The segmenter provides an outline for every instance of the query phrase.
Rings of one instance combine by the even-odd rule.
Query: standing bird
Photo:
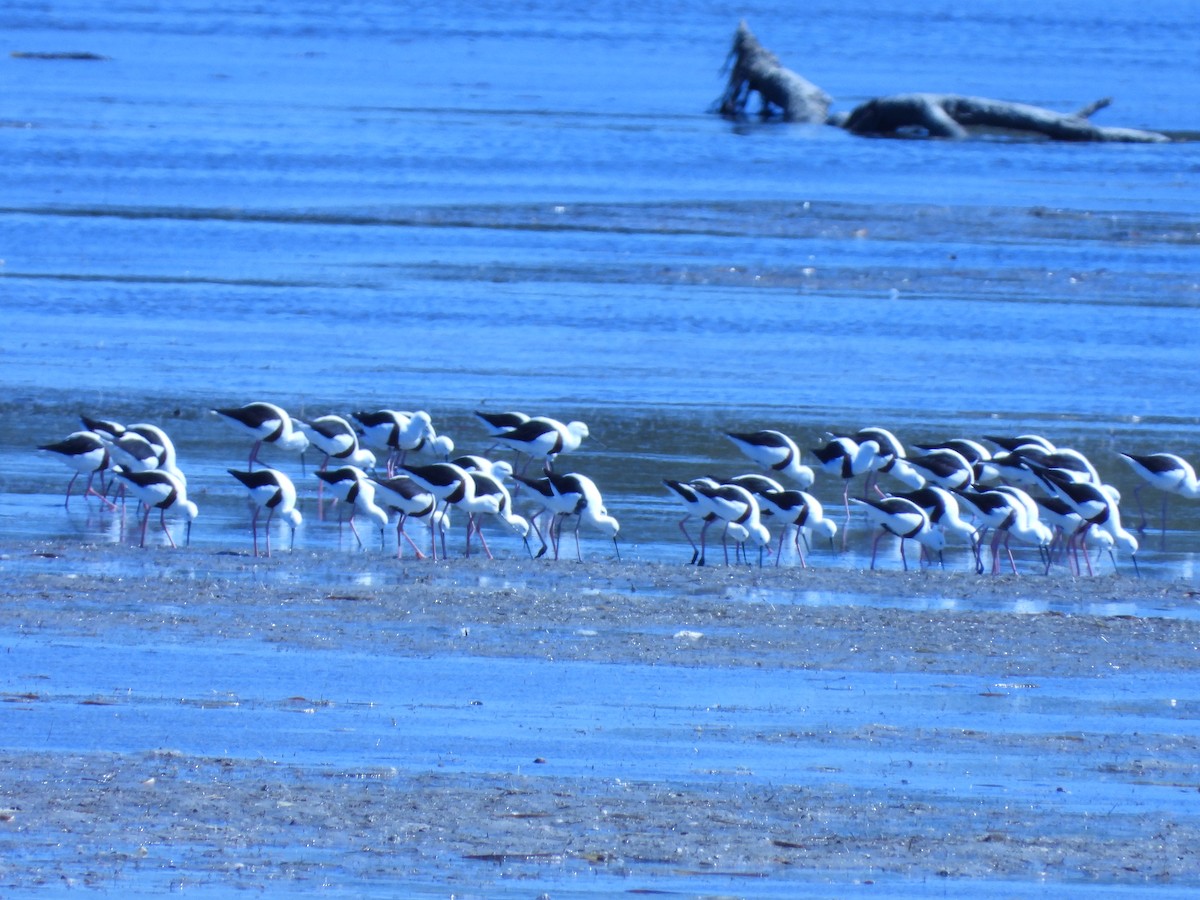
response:
[[[290,415],[279,406],[265,402],[254,402],[241,407],[231,408],[216,408],[211,411],[255,439],[248,458],[248,469],[252,470],[261,446],[265,443],[271,444],[286,452],[302,453],[310,443],[303,433],[294,427]]]
[[[326,469],[333,460],[344,465],[353,465],[361,469],[372,469],[376,463],[376,457],[371,451],[360,447],[358,433],[346,419],[337,415],[327,415],[313,419],[311,423],[292,418],[294,427],[304,434],[311,445],[325,456],[319,468]]]
[[[522,538],[527,552],[532,556],[532,552],[528,542],[528,535],[531,529],[530,522],[515,512],[511,495],[500,475],[480,470],[466,470],[474,485],[474,495],[481,510],[473,519],[474,529],[490,558],[479,523],[479,514],[490,514],[501,520],[505,525]]]
[[[870,568],[874,570],[878,544],[884,533],[890,533],[900,538],[900,548],[904,570],[907,571],[907,562],[904,550],[904,541],[908,539],[918,540],[924,550],[937,551],[940,561],[945,545],[945,535],[941,530],[934,527],[927,512],[915,502],[901,497],[886,497],[878,500],[869,498],[862,499],[852,498],[850,502],[863,507],[867,520],[881,527],[873,542]]]
[[[469,473],[461,467],[451,463],[442,462],[418,466],[402,466],[399,471],[413,480],[424,490],[432,494],[445,512],[452,505],[459,506],[471,514],[475,499],[474,490],[475,484]],[[436,542],[433,542],[431,551],[432,559],[437,560]],[[469,523],[467,535],[467,546],[468,550],[473,526]]]
[[[829,538],[831,544],[837,532],[837,523],[824,517],[823,508],[819,501],[809,493],[799,490],[782,490],[756,493],[762,512],[770,514],[773,520],[782,525],[776,556],[776,566],[780,565],[784,540],[788,526],[795,526],[793,541],[802,567],[808,568],[800,543],[804,528],[808,528]]]
[[[424,410],[411,412],[384,409],[376,411],[361,411],[352,413],[350,417],[358,425],[363,445],[387,453],[386,469],[389,476],[394,475],[396,466],[404,461],[407,452],[436,437],[430,414]]]
[[[247,489],[250,503],[253,508],[251,523],[254,556],[258,558],[257,523],[262,508],[269,511],[264,527],[266,546],[265,557],[271,557],[270,526],[272,519],[277,512],[291,527],[291,543],[289,549],[294,549],[295,532],[302,520],[301,514],[296,508],[297,497],[295,488],[290,478],[284,473],[274,469],[268,468],[252,471],[227,470]]]
[[[814,473],[812,468],[801,463],[801,452],[794,440],[779,431],[771,430],[761,430],[751,433],[726,432],[726,436],[749,458],[764,467],[789,478],[803,490],[811,486],[814,481]]]
[[[851,515],[849,501],[850,484],[853,479],[869,472],[877,465],[881,463],[879,444],[873,440],[866,440],[860,443],[849,437],[833,437],[823,446],[812,451],[822,470],[843,479],[844,483],[844,493],[843,497],[847,525]]]
[[[620,528],[618,520],[607,512],[600,490],[592,479],[579,473],[556,474],[550,472],[543,478],[535,479],[517,478],[534,491],[545,510],[552,513],[548,531],[553,546],[555,559],[559,558],[559,547],[562,525],[568,516],[576,516],[575,538],[577,547],[577,560],[582,561],[579,533],[584,522],[608,534],[612,539],[617,558],[621,559],[617,540]],[[537,556],[544,554],[546,547],[542,537],[543,545]]]
[[[984,439],[993,443],[1005,450],[1011,452],[1021,448],[1035,446],[1047,453],[1055,452],[1055,445],[1048,439],[1041,435],[1035,434],[1024,434],[1013,437],[1007,436],[984,436]]]
[[[1061,498],[1083,518],[1084,525],[1068,544],[1069,550],[1072,542],[1084,543],[1091,529],[1098,528],[1106,530],[1116,543],[1128,551],[1136,573],[1141,576],[1136,556],[1139,546],[1137,539],[1122,526],[1117,496],[1114,488],[1108,485],[1098,485],[1091,482],[1076,482],[1052,469],[1033,465],[1032,470],[1048,492]],[[1093,573],[1088,560],[1089,575]]]
[[[961,536],[967,540],[975,559],[977,572],[981,570],[976,542],[977,527],[962,518],[957,495],[937,485],[928,484],[924,487],[910,492],[892,495],[916,502],[929,516],[932,525],[948,535],[953,534]]]
[[[1121,452],[1120,456],[1128,463],[1132,470],[1151,486],[1163,492],[1161,530],[1164,541],[1165,536],[1168,501],[1172,493],[1190,499],[1200,498],[1200,482],[1192,464],[1180,456],[1169,453],[1158,453],[1146,455],[1138,455]],[[1140,484],[1134,489],[1141,515],[1140,532],[1144,532],[1147,523],[1147,519],[1140,493],[1145,484]]]
[[[688,482],[684,482],[672,479],[663,479],[663,483],[670,493],[684,505],[687,514],[678,522],[678,526],[694,551],[689,564],[703,564],[705,535],[708,527],[717,518],[712,509],[711,501],[697,489],[696,482],[701,481],[711,487],[718,487],[718,482],[714,479],[706,477]],[[700,536],[701,543],[698,545],[686,528],[686,522],[694,515],[699,515],[704,522]]]
[[[63,440],[39,446],[38,450],[54,455],[74,471],[66,490],[65,507],[69,508],[69,501],[73,484],[80,474],[88,474],[85,497],[92,494],[111,507],[112,505],[102,494],[94,489],[93,482],[97,473],[107,470],[111,461],[110,452],[104,440],[96,432],[86,431],[78,431],[69,435]]]
[[[128,430],[109,442],[109,450],[114,464],[119,465],[127,471],[147,471],[159,468],[159,451],[144,435]]]
[[[447,520],[444,514],[437,511],[438,501],[433,494],[420,486],[417,482],[407,475],[399,475],[383,479],[371,478],[376,492],[376,502],[386,509],[394,510],[398,513],[397,522],[397,559],[402,557],[402,539],[407,540],[419,559],[426,557],[405,530],[405,525],[409,519],[424,520],[430,529],[431,541],[436,540],[434,529],[440,526],[443,542]]]
[[[360,513],[373,521],[379,529],[381,538],[381,550],[384,544],[384,528],[388,523],[388,516],[385,510],[375,502],[375,487],[362,470],[354,466],[345,466],[332,470],[317,471],[314,474],[331,488],[332,492],[343,502],[351,505],[352,510],[349,519],[349,524],[360,548],[365,547],[354,523],[356,516]]]
[[[160,510],[160,524],[173,549],[176,545],[166,525],[165,519],[168,512],[186,517],[186,535],[185,546],[190,545],[191,522],[198,516],[198,506],[187,498],[186,483],[173,473],[165,470],[152,470],[141,472],[123,470],[120,466],[114,466],[113,472],[143,504],[145,509],[142,522],[140,546],[144,548],[149,517],[152,507]]]
[[[555,476],[551,473],[535,478],[522,475],[513,475],[514,480],[527,489],[530,497],[536,506],[530,507],[535,511],[531,518],[534,531],[542,545],[533,558],[540,558],[552,547],[556,560],[558,556],[558,545],[557,530],[562,519],[574,513],[583,499],[582,495],[569,490],[559,477],[559,490],[555,486]],[[547,517],[548,523],[545,528],[545,535],[538,525],[539,518]]]
[[[579,420],[566,423],[547,417],[534,417],[522,424],[493,436],[495,442],[533,460],[541,458],[547,471],[551,470],[555,459],[561,454],[576,451],[590,434],[588,426]]]
[[[971,466],[974,473],[973,484],[994,483],[1000,479],[991,465],[992,453],[988,448],[978,441],[970,438],[950,438],[934,444],[919,444],[914,446],[924,451],[947,450],[953,450],[962,456]]]
[[[716,518],[726,523],[723,539],[723,546],[729,536],[733,535],[737,544],[741,545],[750,539],[759,546],[759,565],[762,566],[763,552],[770,545],[770,533],[761,520],[761,508],[755,496],[745,488],[735,484],[723,484],[713,487],[700,480],[692,483],[696,490],[710,501],[709,505]],[[728,565],[728,551],[725,545],[725,558]],[[704,565],[703,555],[699,564]]]
[[[939,448],[925,452],[921,455],[908,457],[906,461],[908,466],[917,472],[925,482],[949,490],[957,490],[967,488],[975,481],[975,471],[972,464],[956,450],[945,448]]]
[[[992,542],[993,574],[998,574],[999,566],[998,548],[1002,539],[1014,573],[1016,569],[1010,546],[1010,540],[1014,536],[1023,542],[1036,545],[1046,564],[1044,574],[1048,574],[1052,561],[1050,550],[1054,537],[1052,529],[1040,520],[1041,507],[1029,493],[1020,487],[1009,485],[1000,485],[986,493],[1002,495],[1007,498],[1012,513],[995,531]]]

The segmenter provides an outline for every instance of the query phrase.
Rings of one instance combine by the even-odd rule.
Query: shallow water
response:
[[[1200,144],[1079,146],[991,139],[962,143],[864,140],[821,127],[733,126],[708,114],[738,12],[714,4],[572,5],[549,1],[519,7],[465,2],[403,12],[381,3],[154,8],[122,3],[7,4],[0,14],[11,52],[90,51],[103,61],[0,58],[10,90],[0,131],[0,289],[5,315],[0,350],[0,541],[117,545],[137,540],[119,518],[60,497],[69,473],[31,448],[76,430],[79,412],[162,424],[175,438],[201,516],[179,565],[205,569],[202,553],[246,552],[248,515],[228,468],[243,465],[249,444],[206,415],[209,407],[269,398],[304,416],[373,408],[425,408],[462,452],[488,446],[471,410],[513,408],[589,422],[593,437],[567,464],[594,477],[622,524],[622,558],[631,564],[685,561],[690,553],[660,480],[750,469],[721,431],[778,427],[813,448],[827,431],[885,425],[907,442],[1036,431],[1088,453],[1125,498],[1126,524],[1136,523],[1135,481],[1116,451],[1196,453],[1200,292],[1197,270]],[[939,89],[1074,109],[1110,93],[1117,101],[1098,120],[1191,136],[1200,131],[1193,93],[1200,39],[1172,3],[1043,5],[1020,1],[980,10],[938,3],[766,5],[748,22],[766,46],[849,108],[871,95]],[[790,602],[1038,613],[1072,611],[1037,587],[1035,556],[1018,550],[1022,589],[1012,597],[883,598],[830,590],[789,597]],[[1144,578],[1194,585],[1200,541],[1200,505],[1173,500],[1165,536],[1157,536],[1158,496],[1145,492],[1150,523],[1138,558]],[[318,516],[311,473],[266,451],[301,484],[306,520],[296,539],[301,554],[338,551],[348,573],[396,548],[360,553],[346,530]],[[163,706],[153,693],[133,698],[127,745],[145,747],[197,710]],[[241,752],[272,736],[282,684],[220,689],[254,701]],[[628,747],[677,734],[645,725],[663,706],[653,696],[634,703],[629,735],[607,746],[614,772]],[[1089,613],[1195,618],[1190,594],[1164,602],[1096,600]],[[865,568],[871,535],[855,521],[844,549],[812,548],[814,568]],[[954,697],[911,683],[897,702],[917,719]],[[1055,686],[1088,706],[1098,729],[1126,727],[1085,685]],[[80,574],[152,576],[121,554],[80,564]],[[755,689],[787,706],[812,684],[760,678]],[[632,696],[639,678],[616,667],[578,672]],[[746,747],[717,740],[700,766],[729,770]],[[965,767],[948,756],[922,770],[969,790]],[[409,661],[416,684],[473,662]],[[322,664],[330,685],[364,660],[331,656]],[[518,732],[514,709],[486,703],[508,740]],[[133,664],[100,636],[94,666]],[[836,511],[842,484],[820,477],[813,493]],[[584,533],[585,558],[609,559],[612,545]],[[1153,684],[1128,683],[1134,705],[1158,703]],[[261,666],[261,652],[228,651],[228,665]],[[433,740],[404,748],[431,766],[439,753]],[[498,556],[521,557],[519,540],[490,537]],[[557,694],[536,710],[552,722],[569,704]],[[147,683],[173,683],[147,649]],[[87,673],[61,673],[71,695],[88,691]],[[20,551],[2,560],[12,574],[37,567]],[[1111,799],[1102,783],[1080,791],[1098,809]],[[947,568],[968,570],[968,552],[947,551]],[[710,702],[685,692],[673,701],[694,712]],[[772,773],[775,757],[761,747],[752,769]],[[485,770],[501,762],[483,749],[468,764]],[[996,893],[1038,894],[1040,886],[1004,884]],[[204,697],[200,683],[175,685],[180,696]],[[740,677],[720,679],[721,693],[743,691]],[[879,565],[901,566],[890,541]],[[62,647],[45,649],[57,675]]]
[[[84,47],[105,61],[5,59],[16,92],[0,160],[20,176],[0,187],[6,329],[0,372],[9,400],[0,448],[4,533],[111,539],[112,525],[54,509],[64,472],[27,451],[74,429],[78,411],[169,425],[204,506],[197,542],[238,548],[245,514],[225,470],[246,452],[234,435],[203,422],[206,408],[269,398],[307,416],[377,407],[426,408],[462,451],[487,447],[470,409],[513,408],[589,421],[594,437],[572,462],[602,485],[633,559],[687,559],[661,479],[748,469],[719,432],[778,427],[812,448],[826,432],[883,424],[910,443],[956,435],[1038,431],[1088,452],[1126,496],[1137,486],[1114,450],[1190,452],[1196,440],[1198,286],[1195,273],[1197,145],[1063,146],[1040,142],[910,142],[855,139],[827,128],[734,127],[706,113],[733,24],[724,9],[664,4],[630,15],[544,4],[517,12],[468,4],[413,18],[367,4],[333,18],[321,8],[160,12],[76,3],[48,19],[17,4],[0,21],[26,53]],[[768,46],[835,95],[840,109],[870,94],[926,86],[1075,107],[1106,91],[1119,98],[1105,120],[1183,132],[1200,128],[1182,85],[1195,53],[1170,4],[1139,5],[1137,16],[1085,4],[1055,13],[1019,4],[984,13],[922,4],[918,10],[811,8],[801,29],[790,10],[761,10],[751,23]],[[1200,531],[1196,503],[1175,502],[1166,541],[1149,539],[1141,563],[1148,573],[1192,579]],[[335,546],[309,510],[300,546]],[[813,563],[863,566],[863,534],[842,555]],[[834,505],[841,485],[820,481],[816,495]],[[919,31],[921,52],[895,55]]]

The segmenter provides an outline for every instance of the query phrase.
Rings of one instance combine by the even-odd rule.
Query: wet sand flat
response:
[[[255,563],[245,554],[151,551],[29,542],[4,554],[2,714],[7,722],[0,818],[0,884],[8,892],[87,885],[124,894],[251,889],[336,895],[601,896],[633,890],[762,897],[839,895],[864,887],[892,896],[946,890],[1010,896],[1070,893],[1102,885],[1128,892],[1188,893],[1198,884],[1200,621],[1153,611],[1187,608],[1191,588],[1147,579],[984,578],[958,573],[909,573],[461,560],[436,565],[340,554],[291,554]],[[1101,615],[1086,611],[1107,603],[1136,603],[1145,615]]]

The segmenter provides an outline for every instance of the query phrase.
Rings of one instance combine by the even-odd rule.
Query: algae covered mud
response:
[[[627,892],[764,897],[875,895],[1069,896],[1102,887],[1132,895],[1185,896],[1200,884],[1196,697],[1200,681],[1200,622],[1171,615],[1191,602],[1189,587],[1160,581],[1036,579],[1036,603],[1025,580],[959,574],[685,568],[680,566],[463,561],[396,571],[395,561],[308,553],[255,563],[246,555],[148,551],[39,542],[9,548],[1,593],[5,732],[0,879],[7,893],[84,886],[125,896],[179,890],[208,897],[243,889],[336,896],[595,897]],[[1097,604],[1133,604],[1146,615],[1117,615]]]

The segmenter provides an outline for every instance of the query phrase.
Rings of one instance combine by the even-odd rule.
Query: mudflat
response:
[[[0,798],[0,885],[10,892],[82,885],[134,893],[243,888],[354,895],[373,891],[455,896],[596,896],[630,890],[792,897],[866,883],[901,894],[947,878],[1005,891],[1024,886],[1195,887],[1200,881],[1199,730],[1200,622],[1177,613],[1192,603],[1188,585],[1115,577],[1087,579],[604,563],[462,560],[436,564],[341,554],[282,554],[273,558],[31,542],[7,548],[1,592],[5,740]],[[1132,603],[1138,615],[1088,613]]]

